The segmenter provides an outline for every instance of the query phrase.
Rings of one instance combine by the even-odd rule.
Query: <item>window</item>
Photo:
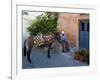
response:
[[[80,24],[80,30],[83,31],[89,32],[89,21],[85,20],[83,21],[81,21]]]
[[[81,23],[81,31],[84,31],[84,23]]]
[[[89,21],[87,24],[87,31],[89,31]]]

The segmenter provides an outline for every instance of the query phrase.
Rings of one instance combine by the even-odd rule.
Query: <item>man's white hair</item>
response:
[[[64,34],[66,32],[63,31],[60,33]]]

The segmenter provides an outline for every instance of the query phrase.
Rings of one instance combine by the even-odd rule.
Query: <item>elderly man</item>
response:
[[[62,52],[66,52],[66,50],[69,51],[69,48],[67,36],[66,36],[64,31],[62,31],[60,35],[60,39],[62,47]]]

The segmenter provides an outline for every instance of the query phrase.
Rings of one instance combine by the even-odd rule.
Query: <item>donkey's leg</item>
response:
[[[48,52],[47,57],[50,58],[51,57],[50,54],[50,48],[48,46]]]
[[[50,58],[51,57],[50,54],[51,44],[49,44],[48,47],[48,52],[47,57]]]
[[[26,56],[27,49],[26,48],[26,39],[24,42],[24,56]]]
[[[31,49],[28,49],[27,54],[27,58],[29,62],[29,63],[33,63],[32,62],[30,57],[31,51],[32,48],[29,48]]]

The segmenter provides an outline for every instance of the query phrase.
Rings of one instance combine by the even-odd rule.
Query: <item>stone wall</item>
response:
[[[89,19],[89,15],[87,14],[81,14],[81,15],[78,13],[60,13],[59,15],[58,22],[58,26],[57,27],[59,31],[65,31],[65,32],[68,37],[68,41],[70,45],[70,47],[77,47],[78,49],[79,45],[79,20],[85,19]]]

